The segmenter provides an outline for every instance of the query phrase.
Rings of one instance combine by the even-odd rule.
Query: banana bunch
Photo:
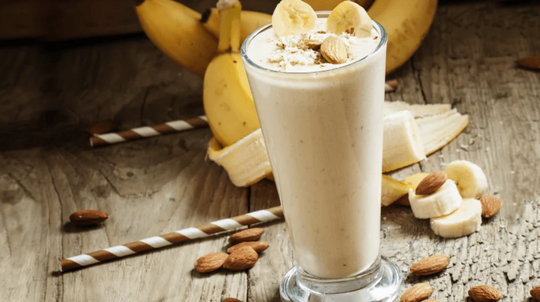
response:
[[[219,13],[217,9],[210,9],[202,15],[179,3],[172,0],[141,0],[136,6],[136,11],[143,29],[153,43],[162,51],[180,65],[193,72],[202,76],[214,55],[220,30]],[[377,0],[371,6],[372,0],[354,0],[365,8],[370,7],[368,11],[369,16],[383,25],[388,35],[387,58],[387,74],[403,65],[417,50],[432,24],[437,5],[437,0]],[[259,27],[271,22],[271,16],[265,13],[242,11],[240,24],[242,41],[252,32]],[[344,1],[340,0],[305,0],[315,10],[331,10]]]

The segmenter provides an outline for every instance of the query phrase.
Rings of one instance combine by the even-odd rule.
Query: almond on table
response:
[[[103,222],[109,218],[108,214],[104,212],[96,210],[90,209],[86,209],[88,210],[83,210],[72,213],[69,218],[72,223],[79,226],[91,226]]]
[[[434,274],[438,273],[442,271],[449,265],[450,261],[449,257],[444,255],[434,255],[429,257],[420,260],[411,266],[410,270],[414,275],[421,276],[425,276]]]
[[[251,268],[255,265],[258,260],[258,255],[256,251],[252,248],[248,246],[244,246],[232,252],[226,259],[223,265],[223,267],[229,270],[236,271],[246,270]]]
[[[490,218],[497,214],[501,208],[502,207],[502,203],[500,199],[496,197],[488,195],[481,197],[480,201],[482,205],[482,217],[486,218]]]
[[[428,298],[430,297],[433,292],[433,288],[429,285],[427,284],[421,283],[413,286],[406,290],[403,294],[400,301],[403,302],[418,302],[423,301]]]
[[[471,299],[476,302],[491,302],[500,300],[502,295],[501,294],[495,287],[486,285],[479,285],[481,286],[476,286],[470,289],[469,288],[468,294]]]
[[[206,273],[214,271],[220,269],[229,255],[225,253],[217,252],[215,253],[211,253],[201,257],[197,260],[195,264],[195,268],[198,272],[202,273]]]
[[[229,237],[229,243],[234,244],[242,242],[252,241],[256,241],[257,240],[261,237],[264,232],[264,228],[250,228],[245,230],[238,232],[234,234]]]
[[[227,249],[227,253],[231,253],[238,249],[243,247],[248,246],[252,248],[258,253],[259,253],[265,250],[270,246],[267,242],[257,241],[253,241],[251,242],[242,242],[231,247]]]

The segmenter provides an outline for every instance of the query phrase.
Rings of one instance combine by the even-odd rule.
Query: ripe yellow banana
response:
[[[428,31],[432,23],[437,7],[437,0],[376,0],[368,11],[369,16],[374,20],[380,23],[385,29],[388,35],[387,55],[386,70],[387,74],[402,66],[413,54],[417,50]]]
[[[217,45],[217,41],[214,36],[207,32],[200,22],[201,17],[200,14],[181,4],[172,0],[144,0],[135,6],[138,17],[143,29],[149,38],[159,49],[176,62],[185,68],[199,75],[204,75],[206,68],[214,56]]]
[[[265,13],[250,11],[241,11],[241,41],[243,41],[254,31],[263,25],[271,23],[272,19],[271,15]],[[215,8],[211,8],[206,11],[202,16],[201,21],[202,26],[209,32],[216,37],[219,37],[220,26],[219,11]]]
[[[312,8],[316,11],[325,11],[332,10],[339,4],[345,0],[306,0],[303,2],[305,2],[312,6]],[[352,1],[355,2],[360,5],[366,9],[370,8],[369,7],[373,2],[373,0],[356,0]]]
[[[239,50],[241,41],[241,29],[240,18],[241,6],[239,1],[233,1],[230,5],[219,10],[221,28],[217,55],[210,63],[206,71],[204,79],[203,96],[204,107],[210,127],[215,137],[221,145],[225,147],[234,143],[260,128],[255,106],[242,60]]]

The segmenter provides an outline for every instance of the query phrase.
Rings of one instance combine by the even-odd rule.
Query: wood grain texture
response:
[[[193,271],[193,264],[198,257],[211,252],[225,251],[228,246],[225,236],[213,237],[56,276],[61,258],[277,205],[279,201],[274,184],[265,180],[249,188],[235,188],[221,168],[203,159],[211,131],[201,129],[91,150],[85,132],[95,121],[117,119],[127,128],[202,114],[202,80],[177,66],[141,36],[112,41],[45,47],[37,45],[13,45],[0,48],[0,133],[0,296],[7,301],[219,301],[228,296],[252,302],[279,301],[278,285],[284,274],[292,265],[292,251],[284,222],[268,224],[261,240],[271,243],[250,272],[221,272],[205,275]],[[490,192],[501,198],[504,204],[500,214],[484,222],[482,230],[468,237],[448,240],[434,236],[427,221],[416,220],[408,208],[395,206],[384,208],[381,220],[382,253],[400,266],[405,274],[405,289],[418,282],[429,283],[435,290],[432,297],[440,301],[465,301],[469,287],[482,284],[494,285],[502,292],[504,301],[526,301],[531,288],[539,284],[540,214],[538,191],[540,154],[539,126],[540,73],[517,68],[514,63],[517,58],[536,55],[540,47],[540,6],[533,4],[523,6],[459,2],[441,5],[432,29],[418,53],[402,68],[391,76],[399,80],[399,91],[387,95],[387,99],[418,103],[449,103],[471,117],[470,126],[456,140],[424,162],[392,173],[398,179],[420,171],[433,172],[455,159],[469,159],[485,169],[490,183]],[[408,276],[408,267],[417,260],[433,254],[447,254],[452,262],[446,272],[430,277]],[[111,215],[103,226],[83,230],[66,223],[71,212],[94,207]]]

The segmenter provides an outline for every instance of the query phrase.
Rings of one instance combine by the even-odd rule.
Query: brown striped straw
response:
[[[166,234],[152,237],[133,242],[104,249],[89,253],[76,256],[61,260],[61,271],[67,271],[76,269],[102,262],[116,259],[142,252],[153,250],[191,240],[204,237],[254,224],[261,223],[283,218],[282,208],[279,206],[257,211],[234,217],[216,221],[196,227],[191,227]]]
[[[93,135],[90,139],[90,145],[93,147],[112,144],[160,135],[173,132],[178,132],[201,127],[208,127],[208,122],[206,116],[201,116],[183,120],[178,120],[152,126],[135,128],[128,130],[113,133],[99,134]]]

